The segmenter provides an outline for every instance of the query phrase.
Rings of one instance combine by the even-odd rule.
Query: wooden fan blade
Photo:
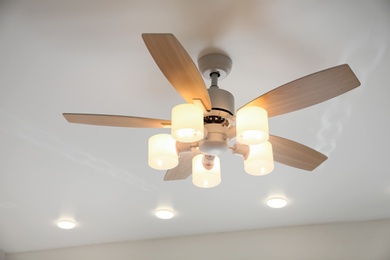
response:
[[[269,117],[280,115],[311,106],[340,95],[353,89],[360,86],[360,82],[347,64],[344,64],[315,73],[301,78],[276,88],[246,104],[245,106],[258,106],[267,110]]]
[[[173,34],[142,34],[142,37],[150,53],[158,66],[170,83],[188,103],[193,103],[193,99],[201,100],[207,110],[211,110],[211,101],[206,87],[199,71],[187,52]]]
[[[327,159],[327,156],[317,151],[302,144],[281,137],[270,135],[269,140],[271,142],[273,149],[274,160],[280,163],[304,170],[311,171],[313,170],[321,164]]]
[[[150,128],[160,128],[169,127],[172,123],[168,120],[138,117],[128,116],[109,115],[95,114],[84,114],[66,113],[62,113],[68,122],[73,123],[86,124],[93,125],[106,126],[127,127]]]
[[[192,150],[194,151],[180,154],[179,161],[179,165],[174,168],[167,171],[164,177],[164,181],[179,180],[183,180],[189,177],[192,173],[192,160],[195,155],[202,153],[198,150]]]

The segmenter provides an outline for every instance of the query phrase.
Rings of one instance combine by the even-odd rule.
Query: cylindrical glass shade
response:
[[[272,172],[274,168],[274,162],[273,157],[272,146],[270,142],[267,141],[263,143],[258,145],[251,145],[250,148],[249,154],[246,160],[244,160],[244,165],[245,171],[249,174],[259,176],[268,174]]]
[[[237,139],[240,143],[248,145],[260,144],[261,143],[268,140],[269,136],[268,123],[268,114],[266,110],[260,107],[254,106],[248,106],[250,107],[245,107],[237,111],[236,122]]]
[[[176,148],[176,141],[168,134],[158,134],[149,138],[148,145],[148,163],[150,167],[159,170],[165,170],[173,168],[178,165],[178,156]]]
[[[194,185],[198,187],[205,188],[211,188],[216,186],[220,184],[221,182],[220,161],[218,157],[214,157],[214,163],[213,167],[209,170],[204,167],[203,162],[203,154],[199,154],[194,157],[192,161],[192,180]]]
[[[194,142],[198,141],[202,139],[204,135],[203,110],[201,107],[193,104],[180,104],[182,105],[175,106],[172,110],[171,134],[174,139],[180,142]]]

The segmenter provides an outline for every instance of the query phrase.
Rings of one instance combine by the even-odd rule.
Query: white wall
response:
[[[193,260],[222,259],[226,260],[235,259],[256,260],[260,259],[273,260],[277,259],[300,260],[313,259],[320,260],[347,259],[360,260],[390,260],[390,219],[381,221],[373,221],[306,226],[267,229],[252,231],[224,233],[163,239],[96,245],[54,250],[25,253],[19,253],[7,255],[6,260],[72,260],[76,259],[113,260],[130,260],[134,259],[141,260],[165,260],[180,259]]]
[[[0,250],[0,260],[5,260],[5,256],[6,256],[4,252]]]

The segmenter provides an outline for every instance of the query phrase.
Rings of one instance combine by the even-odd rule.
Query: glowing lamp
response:
[[[250,107],[245,107],[237,111],[236,122],[237,139],[240,143],[244,144],[249,145],[259,144],[268,140],[269,136],[268,123],[268,114],[266,110],[260,107],[254,106],[248,106]]]
[[[61,220],[57,222],[57,226],[62,229],[72,229],[76,226],[75,222],[68,220]]]
[[[174,217],[174,212],[170,210],[166,209],[160,209],[155,212],[156,217],[158,217],[160,219],[170,219]]]
[[[204,136],[203,110],[201,107],[193,104],[180,104],[182,105],[175,106],[172,110],[171,134],[174,139],[180,142],[190,143],[195,142],[201,140]]]
[[[194,185],[198,187],[205,188],[211,188],[216,186],[220,184],[221,182],[220,161],[218,157],[214,157],[214,162],[212,166],[210,169],[206,169],[203,161],[204,154],[199,154],[194,157],[192,161],[192,180]]]
[[[245,171],[249,174],[257,176],[265,175],[271,173],[274,168],[274,162],[273,157],[272,146],[270,142],[267,141],[263,143],[258,145],[251,145],[248,157],[244,161],[244,165]]]
[[[178,165],[178,156],[176,148],[176,141],[168,134],[158,134],[149,138],[148,145],[148,163],[151,168],[159,170],[165,170],[173,168]]]
[[[267,201],[267,205],[272,208],[282,208],[286,206],[287,204],[287,200],[283,198],[279,198],[275,197],[276,198],[271,198]]]

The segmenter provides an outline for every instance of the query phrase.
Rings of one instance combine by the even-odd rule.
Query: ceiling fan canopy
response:
[[[165,134],[155,135],[149,139],[149,165],[153,168],[167,171],[163,180],[181,180],[193,175],[193,183],[197,186],[206,188],[216,186],[221,182],[220,161],[218,156],[228,150],[243,157],[245,172],[254,175],[266,175],[274,169],[274,161],[300,169],[312,171],[326,160],[327,156],[302,144],[280,137],[268,134],[268,117],[284,114],[314,105],[338,96],[359,86],[360,82],[347,64],[341,65],[311,74],[276,88],[254,99],[235,111],[234,96],[229,92],[218,87],[218,81],[227,77],[232,67],[232,61],[228,56],[216,53],[205,55],[198,60],[199,70],[183,47],[173,34],[141,34],[146,46],[159,68],[171,84],[187,103],[176,106],[172,111],[172,119],[168,120],[129,116],[64,113],[63,115],[69,122],[74,123],[108,126],[154,128],[171,128],[171,135]],[[207,89],[201,76],[211,80],[211,86]]]

